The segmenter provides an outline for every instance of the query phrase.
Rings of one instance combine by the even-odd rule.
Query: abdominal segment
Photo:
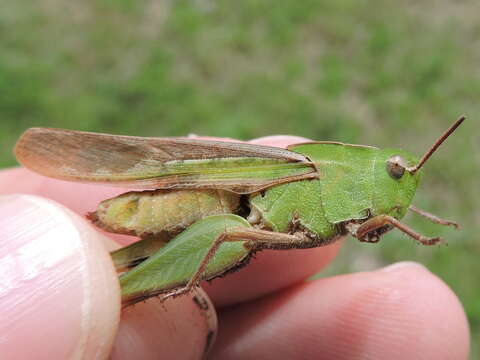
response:
[[[156,190],[152,191],[130,192],[101,202],[96,212],[88,214],[88,218],[92,220],[96,225],[110,232],[133,235],[144,238],[164,234],[176,234],[198,220],[210,215],[235,213],[240,205],[240,195],[220,190]]]

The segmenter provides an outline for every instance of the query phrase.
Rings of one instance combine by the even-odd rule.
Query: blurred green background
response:
[[[16,165],[10,149],[21,132],[30,126],[48,126],[133,135],[176,136],[192,133],[245,139],[273,134],[294,134],[318,140],[334,140],[380,146],[398,146],[421,154],[458,115],[465,114],[470,118],[426,166],[424,180],[415,201],[418,206],[441,216],[458,220],[463,227],[459,232],[431,224],[411,214],[405,221],[427,235],[443,235],[450,245],[431,248],[418,247],[398,232],[391,233],[377,246],[349,241],[327,274],[374,269],[396,261],[411,260],[423,263],[453,288],[465,306],[472,330],[474,359],[479,355],[480,326],[479,249],[480,198],[478,185],[480,162],[479,123],[476,116],[480,111],[479,96],[480,28],[478,2],[474,0],[458,2],[410,1],[307,0],[219,2],[210,0],[184,1],[84,1],[51,0],[39,2],[3,2],[0,18],[0,167]]]

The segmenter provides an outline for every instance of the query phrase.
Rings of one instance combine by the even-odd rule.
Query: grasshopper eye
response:
[[[387,160],[386,165],[387,171],[391,177],[395,179],[399,179],[404,175],[406,168],[405,164],[405,160],[400,156],[398,155],[394,155],[396,156],[393,156]]]

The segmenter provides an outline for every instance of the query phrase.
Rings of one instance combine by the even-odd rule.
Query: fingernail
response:
[[[410,261],[404,261],[402,262],[398,262],[387,266],[383,268],[379,269],[379,271],[388,272],[394,272],[399,270],[403,270],[406,268],[416,268],[426,270],[426,269],[422,264]]]
[[[87,277],[78,264],[86,263],[82,259],[83,248],[80,233],[67,210],[51,202],[37,197],[24,195],[9,195],[0,197],[0,331],[1,337],[0,346],[2,358],[11,359],[41,358],[66,359],[77,353],[82,341],[82,332],[81,325],[87,305],[84,303]]]

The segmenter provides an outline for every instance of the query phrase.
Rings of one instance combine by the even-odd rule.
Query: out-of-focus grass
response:
[[[209,0],[164,2],[148,0],[138,2],[100,0],[85,2],[51,0],[46,2],[11,2],[3,4],[0,18],[0,167],[15,165],[10,149],[21,132],[30,126],[50,126],[135,135],[166,136],[195,133],[244,139],[278,133],[295,134],[319,140],[336,140],[382,146],[399,146],[421,154],[459,114],[467,114],[470,118],[426,166],[424,181],[415,202],[418,206],[462,223],[462,230],[457,232],[430,224],[415,216],[406,219],[413,227],[427,234],[441,235],[449,240],[449,247],[424,248],[417,246],[397,233],[388,235],[379,246],[363,245],[350,241],[328,273],[374,269],[394,261],[413,260],[421,262],[443,279],[455,290],[466,308],[473,334],[473,356],[478,355],[480,328],[480,289],[477,283],[480,221],[478,181],[480,173],[479,110],[480,81],[479,77],[480,45],[477,2],[472,0],[459,3],[334,0],[213,2]]]

